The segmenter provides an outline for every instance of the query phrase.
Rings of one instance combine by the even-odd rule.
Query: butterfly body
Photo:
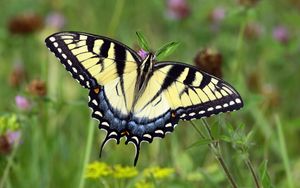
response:
[[[233,87],[224,81],[199,70],[192,66],[176,62],[156,62],[153,54],[149,53],[145,59],[141,59],[134,50],[119,42],[109,38],[86,33],[74,32],[61,32],[49,36],[46,40],[46,44],[51,51],[58,57],[66,68],[81,85],[89,90],[89,100],[88,104],[92,111],[92,116],[100,121],[99,128],[107,131],[106,137],[101,147],[101,152],[105,143],[111,139],[116,139],[118,144],[122,137],[126,138],[126,144],[132,142],[136,148],[135,165],[139,155],[141,141],[152,142],[155,137],[159,137],[163,138],[167,132],[172,132],[180,119],[183,120],[191,120],[210,116],[222,112],[237,110],[243,106],[242,99]]]

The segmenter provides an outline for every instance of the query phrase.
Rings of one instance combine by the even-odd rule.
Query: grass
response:
[[[160,0],[148,1],[134,0],[130,3],[124,0],[106,1],[89,0],[84,3],[80,1],[63,0],[51,1],[15,0],[6,3],[0,1],[1,6],[0,31],[0,99],[0,187],[148,187],[291,187],[298,187],[297,180],[300,174],[299,139],[300,122],[299,115],[300,107],[299,80],[300,28],[298,23],[300,6],[294,0],[278,1],[265,0],[251,6],[242,5],[233,0],[189,1],[190,14],[181,19],[169,19],[166,3]],[[118,146],[113,141],[108,143],[104,149],[102,158],[98,158],[100,144],[105,135],[104,131],[98,131],[97,122],[91,118],[87,105],[87,91],[74,81],[45,46],[44,39],[49,35],[60,30],[83,31],[112,37],[138,50],[137,46],[136,31],[142,32],[150,42],[150,47],[157,50],[164,44],[174,41],[181,42],[175,52],[163,60],[172,60],[194,64],[194,58],[199,50],[205,48],[217,49],[222,56],[221,66],[223,78],[236,88],[244,99],[245,106],[241,110],[212,117],[206,119],[207,124],[202,124],[201,119],[191,122],[181,122],[172,134],[168,134],[163,140],[156,139],[150,144],[142,144],[139,162],[135,170],[131,169],[134,156],[134,149],[132,145],[125,145],[123,139]],[[34,12],[44,23],[42,28],[28,34],[14,34],[7,28],[14,16],[29,11]],[[17,87],[10,84],[12,72],[17,63],[24,67],[26,75]],[[62,28],[54,27],[44,19],[53,11],[58,11],[66,22]],[[27,89],[33,80],[41,80],[45,82],[46,95],[40,96]],[[22,140],[11,145],[3,144],[9,131],[20,131]],[[31,104],[31,108],[23,110],[14,103],[17,95],[24,96]],[[95,174],[96,178],[86,178],[87,169],[108,173],[103,175]],[[278,26],[284,27],[288,31],[275,39],[273,34]],[[225,15],[215,18],[216,9],[225,10]]]

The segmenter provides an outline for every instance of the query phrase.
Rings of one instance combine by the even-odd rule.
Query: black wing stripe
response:
[[[182,66],[172,66],[168,72],[167,75],[171,75],[173,77],[167,77],[169,76],[165,77],[165,78],[162,85],[161,89],[157,92],[158,94],[158,95],[164,90],[168,88],[174,81],[175,80],[181,75],[185,68]]]
[[[126,56],[126,52],[125,48],[122,47],[118,45],[115,45],[114,47],[116,66],[118,75],[121,76],[123,75],[125,67]]]
[[[203,74],[203,78],[202,79],[199,87],[202,89],[210,83],[211,79],[211,77]]]
[[[102,57],[107,58],[108,56],[108,52],[110,48],[111,42],[107,40],[103,40],[103,43],[100,48],[100,57]],[[116,46],[118,46],[117,44]]]
[[[93,52],[94,44],[95,41],[92,37],[88,36],[87,39],[86,44],[89,52]]]
[[[189,85],[195,80],[196,71],[193,69],[189,69],[189,70],[188,74],[186,78],[183,82],[184,84]]]
[[[114,52],[116,64],[117,73],[120,78],[121,87],[123,96],[124,98],[125,104],[127,107],[126,93],[124,87],[123,73],[124,73],[126,57],[126,49],[123,47],[119,45],[115,45],[114,48]]]

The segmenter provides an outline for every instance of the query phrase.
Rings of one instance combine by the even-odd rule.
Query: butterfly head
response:
[[[143,69],[140,69],[144,72],[150,72],[153,68],[153,66],[155,62],[155,55],[153,53],[149,53],[145,59],[143,61],[141,67]]]

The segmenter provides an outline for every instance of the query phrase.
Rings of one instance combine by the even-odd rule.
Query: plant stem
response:
[[[282,128],[282,125],[278,115],[276,113],[274,116],[277,130],[279,145],[280,150],[282,157],[283,162],[286,173],[288,183],[288,187],[291,188],[295,187],[294,186],[291,173],[289,158],[287,152],[285,140],[284,135]]]
[[[260,186],[258,178],[255,172],[252,164],[250,160],[248,159],[245,160],[246,164],[250,170],[255,183],[256,188],[260,188]]]
[[[14,161],[13,160],[15,156],[17,149],[17,145],[15,144],[17,144],[16,142],[13,146],[13,150],[11,154],[8,158],[7,160],[7,164],[5,168],[2,176],[0,182],[0,188],[4,188],[5,187],[5,183],[7,180],[10,170],[13,165]]]
[[[119,24],[120,18],[124,4],[124,0],[118,0],[116,4],[110,24],[108,28],[108,36],[109,34],[112,38],[114,34],[118,24]]]
[[[91,151],[92,144],[94,133],[95,128],[94,124],[93,119],[90,119],[89,122],[88,134],[87,138],[86,147],[84,158],[82,166],[82,171],[78,188],[84,188],[85,180],[85,173],[86,167],[88,163],[89,158]]]
[[[229,170],[227,166],[220,150],[219,144],[214,138],[212,135],[211,131],[208,124],[205,120],[202,119],[202,123],[203,123],[206,130],[209,138],[212,142],[213,143],[209,144],[209,148],[211,149],[215,156],[218,161],[223,169],[231,185],[231,187],[236,188],[238,187]],[[199,135],[204,139],[207,137],[198,129],[194,123],[194,122],[191,121],[192,126],[193,126]]]

